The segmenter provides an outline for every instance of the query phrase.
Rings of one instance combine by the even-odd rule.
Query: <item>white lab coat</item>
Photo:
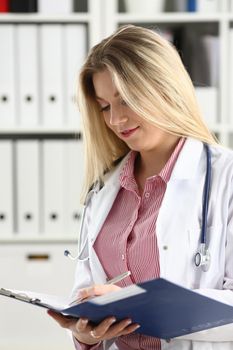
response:
[[[190,289],[195,289],[199,292],[221,301],[233,305],[233,244],[233,152],[220,146],[211,146],[212,176],[208,220],[207,240],[211,256],[211,264],[208,272],[204,272],[194,265],[194,256],[198,249],[200,241],[200,234],[204,180],[206,172],[206,154],[202,142],[188,138],[182,149],[175,165],[162,202],[156,225],[156,232],[160,258],[160,276]],[[78,289],[94,284],[101,284],[106,282],[106,275],[93,248],[94,242],[112,206],[120,187],[119,180],[119,175],[126,160],[127,155],[112,172],[106,175],[105,184],[100,190],[97,185],[90,194],[83,223],[81,238],[82,252],[80,258],[87,260],[78,261],[74,288],[73,292],[74,296]],[[170,343],[162,340],[162,350],[172,349],[177,350],[224,350],[233,349],[233,324],[187,335],[180,338],[172,339]],[[107,342],[103,345],[105,349],[117,349],[115,344],[111,345]]]

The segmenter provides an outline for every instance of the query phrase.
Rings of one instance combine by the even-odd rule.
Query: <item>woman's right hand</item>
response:
[[[140,326],[137,324],[133,324],[131,319],[127,319],[117,322],[114,316],[109,317],[105,319],[97,325],[95,325],[86,318],[81,318],[78,320],[74,318],[67,317],[57,313],[49,309],[48,314],[52,317],[59,323],[61,327],[69,329],[73,334],[73,335],[79,342],[90,345],[93,345],[101,341],[110,339],[129,334],[135,331]],[[79,294],[85,299],[95,296],[105,294],[111,291],[118,290],[119,287],[112,285],[101,285],[99,286],[93,286],[79,291]]]
[[[114,317],[109,317],[107,318],[97,325],[93,325],[88,319],[80,318],[77,322],[77,319],[67,317],[57,313],[49,309],[48,314],[56,320],[60,325],[62,327],[70,330],[75,338],[80,342],[85,344],[92,345],[101,342],[99,341],[107,340],[134,332],[139,326],[136,324],[132,324],[132,322],[129,318],[119,322],[118,323]]]

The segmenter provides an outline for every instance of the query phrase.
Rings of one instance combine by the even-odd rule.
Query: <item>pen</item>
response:
[[[127,271],[117,276],[112,279],[108,280],[105,284],[106,285],[113,284],[118,282],[129,276],[132,273],[129,271]],[[77,304],[85,300],[90,299],[90,298],[85,299],[79,298],[81,299],[77,299],[73,301],[69,304],[70,306],[74,304]]]
[[[113,284],[119,282],[130,275],[131,273],[132,272],[128,271],[126,272],[125,272],[117,276],[112,279],[108,280],[105,284],[107,285],[109,284]]]

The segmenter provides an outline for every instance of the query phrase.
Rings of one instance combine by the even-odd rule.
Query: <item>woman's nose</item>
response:
[[[127,121],[128,119],[128,118],[122,108],[111,108],[110,120],[110,124],[113,125],[118,125]]]

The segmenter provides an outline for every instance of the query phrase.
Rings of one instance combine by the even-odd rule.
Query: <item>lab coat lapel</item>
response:
[[[178,280],[178,273],[183,283],[184,269],[186,268],[183,263],[184,259],[184,255],[188,254],[187,250],[188,232],[189,227],[192,226],[192,222],[197,219],[197,214],[200,201],[200,196],[202,196],[202,189],[203,175],[205,172],[205,164],[204,157],[201,158],[203,150],[203,144],[199,141],[191,139],[187,139],[179,156],[175,165],[165,193],[158,217],[156,227],[156,232],[160,255],[160,271],[162,277]],[[175,258],[176,267],[174,270],[174,259]]]
[[[119,164],[112,174],[111,173],[106,176],[105,183],[103,187],[98,193],[94,194],[92,209],[92,216],[95,220],[90,222],[89,237],[90,264],[93,272],[93,278],[95,283],[106,283],[106,275],[102,266],[94,250],[93,246],[98,235],[111,209],[115,199],[119,191],[120,187],[119,177],[122,169],[124,165],[128,158],[128,156],[126,156],[123,161]]]
[[[94,214],[95,218],[94,222],[91,223],[90,230],[90,238],[92,245],[93,245],[102,226],[105,220],[106,219],[115,199],[119,190],[119,185],[113,182],[112,186],[105,186],[95,195],[96,197],[93,206],[92,211]]]
[[[90,240],[93,245],[101,228],[105,221],[107,217],[117,195],[119,191],[120,187],[120,183],[119,179],[121,171],[129,156],[128,154],[119,165],[115,168],[113,172],[106,175],[105,179],[105,183],[99,192],[95,193],[95,197],[93,201],[92,210],[92,216],[94,219],[94,221],[91,221],[89,234],[90,236]]]

